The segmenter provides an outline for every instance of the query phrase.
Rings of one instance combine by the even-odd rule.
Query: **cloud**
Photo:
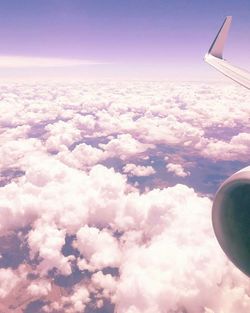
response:
[[[16,286],[20,279],[16,273],[13,270],[9,269],[0,269],[0,298],[2,299],[6,297],[14,288]]]
[[[142,166],[138,165],[138,166],[134,164],[130,163],[129,163],[123,168],[123,172],[131,175],[138,176],[148,176],[152,175],[156,173],[152,166]]]
[[[168,172],[174,173],[174,175],[181,177],[185,177],[191,174],[190,173],[190,172],[187,171],[187,173],[184,169],[181,164],[168,163],[166,166]]]
[[[170,209],[161,213],[161,218],[167,217],[160,233],[154,232],[144,244],[135,242],[126,249],[121,268],[121,275],[117,293],[117,312],[168,312],[174,311],[198,312],[206,307],[215,312],[223,311],[225,307],[232,313],[238,302],[237,298],[245,299],[244,291],[239,293],[237,289],[231,287],[228,280],[244,284],[239,273],[232,271],[214,241],[212,230],[208,224],[209,220],[209,199],[198,197],[192,190],[180,185],[164,191],[166,201],[170,201],[171,196],[174,202],[165,205]],[[218,270],[224,265],[224,271]],[[240,308],[244,312],[245,304]],[[199,234],[199,238],[195,238],[195,234]],[[246,300],[249,306],[249,296]],[[170,210],[172,204],[174,210]],[[228,301],[230,295],[232,301]],[[195,222],[199,223],[194,227]]]
[[[83,256],[85,260],[89,262],[89,269],[93,270],[96,269],[101,269],[107,267],[119,267],[120,257],[121,257],[118,244],[115,238],[110,234],[106,231],[101,231],[94,227],[83,226],[76,234],[77,238],[77,247]],[[81,259],[78,264],[81,269],[83,270]],[[84,262],[85,267],[85,261]]]
[[[130,135],[132,134],[122,134],[117,136],[117,138],[112,139],[106,144],[99,144],[100,148],[104,150],[106,159],[107,158],[118,157],[123,160],[128,158],[132,156],[138,155],[144,153],[147,149],[151,149],[154,148],[154,144],[145,144],[137,140]]]
[[[218,139],[211,140],[205,144],[204,143],[204,148],[202,150],[202,155],[215,160],[245,160],[250,152],[250,134],[248,133],[239,133],[231,138],[229,142],[227,142],[220,140],[216,140]]]
[[[14,56],[0,56],[0,68],[39,68],[58,67],[62,67],[83,66],[88,66],[93,65],[100,64],[102,63],[88,60],[71,59],[55,58],[36,57]]]
[[[198,189],[197,176],[202,176],[202,183],[207,180],[214,185],[211,173],[204,173],[204,169],[218,171],[218,166],[213,168],[214,160],[225,162],[227,167],[231,167],[234,159],[244,161],[249,154],[248,93],[231,86],[183,83],[179,84],[160,82],[84,82],[63,84],[51,83],[40,84],[0,84],[1,103],[0,110],[1,176],[0,201],[0,236],[2,259],[8,260],[8,253],[15,245],[5,238],[14,237],[24,256],[17,258],[16,267],[0,262],[0,310],[9,312],[11,304],[25,312],[29,306],[38,303],[44,312],[114,312],[121,313],[206,312],[249,312],[248,279],[229,262],[220,249],[214,236],[210,220],[212,202],[207,196],[207,190],[202,194]],[[188,186],[179,183],[189,174]]]
[[[70,166],[78,168],[83,168],[95,165],[105,159],[104,153],[103,150],[95,148],[93,146],[84,143],[77,145],[71,152],[67,149],[63,149],[58,155],[58,157],[61,161]]]
[[[75,287],[71,295],[67,297],[67,296],[62,297],[62,298],[57,301],[50,304],[44,305],[43,310],[44,308],[44,312],[58,312],[75,313],[79,313],[84,312],[87,302],[88,304],[91,300],[89,291],[83,286],[77,286],[79,287]]]
[[[32,297],[40,297],[47,296],[51,290],[51,284],[49,281],[45,280],[41,280],[37,282],[33,282],[28,286],[27,291]]]
[[[62,248],[65,243],[65,230],[60,230],[56,227],[51,226],[41,222],[42,221],[37,221],[35,225],[33,230],[29,232],[28,241],[30,249],[30,253],[31,259],[37,257],[37,253],[41,260],[38,269],[42,276],[46,274],[50,269],[57,268],[62,274],[67,275],[71,274],[71,269],[69,260],[73,258],[64,257],[61,252]]]

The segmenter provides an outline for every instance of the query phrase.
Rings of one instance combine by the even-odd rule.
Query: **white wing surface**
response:
[[[233,80],[247,88],[250,89],[250,73],[235,66],[231,64],[223,58],[223,53],[224,47],[230,27],[232,19],[229,15],[225,20],[217,35],[208,52],[205,56],[205,61],[222,73]]]

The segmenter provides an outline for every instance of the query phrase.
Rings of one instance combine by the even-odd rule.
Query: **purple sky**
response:
[[[248,42],[250,25],[250,1],[212,1],[208,2],[181,0],[177,1],[155,0],[129,0],[125,1],[117,0],[98,1],[74,0],[40,0],[34,1],[28,0],[0,1],[0,15],[1,55],[10,56],[43,57],[90,60],[110,64],[97,65],[89,67],[82,66],[65,70],[57,69],[58,76],[65,74],[94,78],[105,77],[115,78],[180,79],[200,79],[219,78],[220,76],[203,63],[203,56],[213,39],[225,16],[233,15],[234,19],[233,26],[225,55],[240,66],[248,67],[249,63],[248,53],[250,46]],[[32,76],[34,71],[21,69],[17,71],[12,69],[2,71],[3,76],[23,75]],[[41,69],[35,73],[51,75],[54,71]]]

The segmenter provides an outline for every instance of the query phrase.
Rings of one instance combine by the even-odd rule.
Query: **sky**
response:
[[[6,56],[53,58],[88,61],[96,64],[90,66],[82,65],[80,61],[78,66],[65,66],[63,62],[56,70],[48,67],[53,67],[53,61],[46,68],[33,70],[34,66],[30,69],[3,69],[1,76],[54,76],[81,77],[85,78],[142,79],[194,80],[219,79],[220,75],[210,69],[203,61],[203,56],[208,49],[226,15],[232,15],[234,20],[229,42],[226,48],[226,56],[239,65],[247,68],[250,64],[248,56],[249,46],[248,42],[250,5],[248,1],[212,1],[208,2],[180,0],[176,1],[157,0],[153,1],[146,0],[108,1],[87,0],[61,1],[55,0],[21,1],[11,1],[1,1],[0,24],[1,48],[1,55]]]

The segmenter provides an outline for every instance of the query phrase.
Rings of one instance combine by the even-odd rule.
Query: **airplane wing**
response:
[[[223,53],[224,47],[230,27],[232,19],[232,16],[227,16],[223,24],[213,42],[208,52],[205,56],[205,61],[209,64],[228,77],[245,87],[250,89],[250,73],[231,64],[223,58]]]

